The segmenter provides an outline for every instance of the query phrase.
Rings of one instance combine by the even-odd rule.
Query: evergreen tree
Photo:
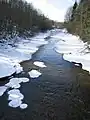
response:
[[[78,3],[77,5],[77,1],[75,1],[75,2],[72,9],[71,21],[75,20],[74,19],[75,14]]]
[[[71,21],[69,20],[65,26],[66,27],[68,31],[72,33],[80,36],[84,41],[88,41],[89,43],[90,39],[90,0],[81,0],[79,4],[75,5],[75,3],[73,7],[75,9],[73,10],[72,11],[72,17]]]

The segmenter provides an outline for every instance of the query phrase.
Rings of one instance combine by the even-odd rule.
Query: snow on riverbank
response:
[[[56,43],[55,47],[55,51],[59,53],[63,54],[63,58],[68,61],[73,62],[80,63],[82,64],[82,68],[90,72],[90,54],[89,45],[86,43],[85,43],[81,40],[80,39],[78,36],[73,36],[75,35],[68,34],[64,32],[62,32],[54,36],[51,37],[58,38],[60,39],[59,42]]]
[[[33,54],[38,50],[40,46],[49,43],[43,39],[49,35],[49,32],[46,33],[41,33],[36,36],[33,37],[29,39],[24,39],[17,37],[15,41],[17,41],[14,45],[10,45],[10,39],[8,42],[8,40],[3,43],[0,43],[0,78],[1,78],[12,75],[12,74],[16,72],[16,73],[20,73],[23,69],[20,65],[19,63],[23,61],[31,59],[32,55]],[[12,44],[12,39],[11,42]]]

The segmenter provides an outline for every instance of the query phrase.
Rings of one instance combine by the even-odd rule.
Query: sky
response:
[[[43,14],[44,14],[48,17],[53,20],[55,20],[59,22],[60,22],[64,21],[64,17],[66,12],[68,8],[69,7],[73,5],[74,4],[74,0],[28,0],[26,1],[32,3],[34,7],[41,10]]]

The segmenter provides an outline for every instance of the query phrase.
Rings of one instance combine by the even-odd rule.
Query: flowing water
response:
[[[55,52],[54,47],[55,43],[59,40],[54,38],[49,38],[51,39],[48,39],[49,44],[42,46],[32,57],[32,59],[21,63],[22,67],[24,68],[24,72],[14,76],[17,77],[29,77],[28,72],[33,69],[35,69],[41,72],[42,74],[41,76],[35,79],[30,78],[30,82],[22,85],[20,89],[20,90],[23,94],[25,97],[24,101],[28,104],[28,108],[22,111],[19,107],[15,109],[8,106],[7,96],[5,93],[3,97],[0,97],[0,120],[90,120],[90,76],[88,72],[83,70],[81,69],[83,68],[74,65],[74,64],[64,60],[62,55]],[[36,67],[33,63],[35,61],[43,61],[47,67],[45,68]],[[1,85],[5,84],[6,81],[1,81],[0,84]]]

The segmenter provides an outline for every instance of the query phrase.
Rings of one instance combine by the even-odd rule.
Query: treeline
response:
[[[65,21],[64,24],[68,31],[68,32],[78,35],[85,41],[86,41],[90,42],[90,0],[81,0],[78,4],[77,1],[75,2],[73,6],[69,8],[67,12],[65,17]]]
[[[8,33],[12,37],[16,34],[17,34],[21,35],[25,33],[25,34],[29,34],[30,36],[30,31],[35,32],[39,31],[43,31],[51,28],[52,27],[52,23],[49,19],[39,12],[34,8],[33,8],[32,4],[27,3],[25,0],[0,0],[0,37],[5,37]]]

